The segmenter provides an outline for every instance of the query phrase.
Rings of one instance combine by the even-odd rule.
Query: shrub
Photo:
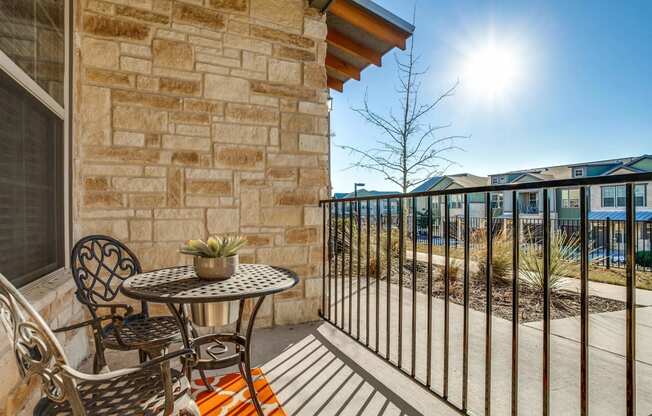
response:
[[[492,252],[492,274],[494,279],[504,283],[510,280],[512,269],[512,245],[510,239],[509,234],[505,229],[501,228],[493,237]],[[475,251],[472,257],[478,266],[477,272],[475,274],[475,278],[483,279],[486,275],[486,230],[483,228],[474,233],[473,238],[473,243],[481,248]]]
[[[565,286],[563,277],[569,275],[573,264],[577,261],[577,252],[579,251],[580,241],[578,235],[568,235],[564,230],[556,230],[551,233],[550,250],[549,287],[551,291],[556,291],[561,290]],[[543,241],[540,239],[528,239],[534,242],[523,247],[520,256],[520,276],[524,283],[533,288],[539,290],[543,289],[545,280],[543,270]]]
[[[652,251],[638,251],[636,254],[636,264],[642,267],[648,268],[652,268]]]

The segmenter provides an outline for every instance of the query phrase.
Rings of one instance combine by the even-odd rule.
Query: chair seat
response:
[[[125,319],[120,329],[120,336],[122,341],[127,347],[119,344],[116,338],[115,328],[112,323],[103,328],[103,338],[104,344],[107,348],[119,350],[129,350],[138,349],[149,350],[163,347],[173,342],[180,340],[180,333],[177,321],[174,317],[165,316],[155,317],[148,317],[138,314],[129,317]]]
[[[96,381],[84,381],[79,383],[78,387],[83,405],[87,414],[95,416],[133,416],[156,415],[164,411],[164,388],[160,370],[158,366],[106,382]],[[62,416],[72,415],[69,402],[55,403],[46,397],[40,400],[34,410],[34,416]],[[189,393],[189,384],[186,378],[177,370],[171,369],[173,392],[176,401]]]

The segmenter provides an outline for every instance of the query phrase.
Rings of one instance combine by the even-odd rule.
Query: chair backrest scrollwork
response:
[[[81,301],[92,309],[94,305],[113,301],[116,297],[124,280],[142,271],[140,263],[137,257],[129,248],[119,241],[111,237],[102,235],[92,235],[80,239],[73,248],[71,256],[71,267],[78,290],[77,294]]]
[[[43,393],[54,402],[61,403],[68,400],[64,383],[68,381],[62,373],[62,366],[68,364],[63,350],[55,336],[43,319],[26,300],[23,295],[0,273],[0,323],[5,330],[12,345],[20,374],[25,379],[35,375],[41,379]]]

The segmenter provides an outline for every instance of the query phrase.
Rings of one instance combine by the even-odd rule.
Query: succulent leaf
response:
[[[205,242],[201,240],[189,240],[180,249],[181,253],[190,255],[213,258],[222,257],[229,257],[235,255],[240,249],[246,245],[246,240],[244,237],[237,235],[227,235],[225,236],[212,236]]]

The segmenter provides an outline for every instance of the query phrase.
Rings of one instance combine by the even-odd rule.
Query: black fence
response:
[[[652,172],[603,177],[580,178],[532,183],[491,186],[376,197],[351,198],[321,201],[323,212],[323,235],[322,296],[320,316],[461,413],[490,415],[497,402],[509,403],[511,415],[517,415],[519,403],[520,269],[512,266],[511,291],[511,355],[511,397],[497,397],[492,388],[492,358],[494,294],[493,247],[496,236],[502,230],[511,241],[511,265],[519,265],[524,235],[537,235],[532,239],[542,246],[541,331],[541,371],[526,383],[540,382],[542,416],[551,415],[551,361],[555,358],[551,352],[551,251],[552,229],[563,229],[579,237],[578,259],[580,288],[579,371],[578,414],[589,415],[590,362],[589,357],[589,266],[594,256],[602,250],[612,254],[605,256],[605,266],[625,267],[625,333],[623,338],[625,371],[623,375],[613,374],[612,381],[620,377],[623,383],[625,400],[616,413],[635,416],[637,400],[636,375],[636,250],[649,250],[649,246],[639,245],[639,237],[650,231],[650,224],[635,222],[634,183],[652,181]],[[469,371],[470,350],[478,351],[469,332],[470,318],[471,245],[474,230],[484,230],[475,236],[484,238],[484,269],[480,277],[485,293],[483,304],[483,375],[477,381],[478,373]],[[490,203],[492,192],[543,189],[542,220],[521,219],[517,209],[512,220],[494,218]],[[626,189],[626,221],[597,222],[588,220],[588,185],[624,184]],[[459,351],[462,357],[462,371],[451,371],[451,308],[451,251],[456,245],[462,250],[463,318]],[[550,218],[550,192],[559,187],[578,187],[580,191],[580,219],[576,221],[557,221]],[[419,273],[426,276],[425,294],[433,294],[433,247],[443,245],[443,272],[438,277],[443,286],[443,308],[433,308],[433,296],[427,296],[427,308],[417,311],[417,290],[406,291],[404,287],[417,288]],[[463,195],[463,218],[470,218],[469,195],[478,193],[484,196],[485,218],[471,220],[469,226],[450,217],[449,201],[450,195]],[[470,408],[469,379],[484,385],[483,409]],[[433,200],[444,199],[442,216],[450,226],[436,225]],[[409,216],[417,218],[417,198],[426,199],[426,222],[408,221]],[[444,344],[442,354],[433,354],[433,324],[444,326],[436,341]],[[426,270],[418,270],[417,251],[420,242],[425,245]],[[462,386],[459,400],[449,395],[452,377]],[[616,393],[606,390],[595,396],[590,408],[600,407],[600,400]],[[411,293],[411,304],[404,308],[405,292]],[[426,355],[417,355],[417,338],[421,349],[425,345]],[[517,192],[512,192],[512,206],[517,206]],[[417,328],[417,322],[427,323],[422,332]],[[568,405],[565,401],[555,404],[558,409]],[[406,251],[411,249],[412,257],[407,259]]]
[[[589,234],[589,258],[591,265],[602,267],[606,269],[615,268],[625,269],[626,265],[625,254],[625,230],[626,222],[622,220],[612,220],[607,218],[603,220],[588,220]],[[635,243],[636,261],[637,271],[652,271],[652,221],[637,221]],[[521,244],[541,244],[543,236],[543,219],[531,218],[521,218],[519,227],[521,231]],[[557,230],[563,232],[566,236],[579,238],[581,229],[581,221],[573,219],[554,219],[550,218],[551,230]],[[451,248],[457,248],[463,247],[463,234],[465,225],[464,216],[455,216],[450,218],[449,235]],[[417,243],[421,246],[428,244],[428,222],[427,213],[417,213],[416,233]],[[432,220],[433,228],[432,245],[437,246],[444,246],[444,217],[436,216]],[[501,229],[508,233],[512,226],[512,218],[493,218],[493,231],[495,235]],[[472,235],[485,227],[485,218],[469,217],[469,225]],[[476,248],[476,241],[472,238],[470,243],[472,249]],[[407,220],[411,231],[412,218],[411,214]],[[412,240],[412,233],[408,231],[408,237]],[[577,257],[581,256],[578,250]]]

